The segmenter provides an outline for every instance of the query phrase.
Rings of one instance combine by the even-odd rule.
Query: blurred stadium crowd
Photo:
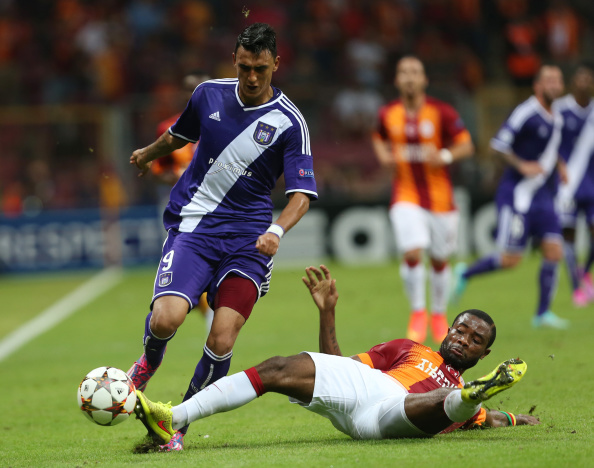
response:
[[[375,127],[377,108],[397,95],[392,85],[395,60],[404,54],[414,53],[424,62],[431,84],[428,93],[454,104],[460,112],[479,147],[478,157],[458,169],[457,180],[472,179],[479,196],[490,197],[495,173],[483,156],[480,141],[491,137],[479,117],[494,86],[511,92],[509,102],[497,102],[508,112],[529,89],[531,78],[542,62],[550,61],[569,71],[578,60],[589,57],[585,45],[594,42],[594,2],[588,0],[120,0],[27,0],[0,0],[0,213],[10,217],[45,210],[156,203],[156,190],[149,184],[138,181],[126,162],[132,150],[152,142],[158,122],[180,111],[184,105],[179,92],[181,78],[197,68],[215,77],[234,77],[231,56],[237,33],[247,24],[266,21],[277,30],[282,64],[273,81],[296,103],[307,119],[311,133],[320,195],[328,200],[337,197],[371,201],[389,197],[390,177],[379,169],[369,143],[369,132]]]

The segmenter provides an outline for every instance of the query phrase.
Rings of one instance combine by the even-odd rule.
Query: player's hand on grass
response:
[[[516,420],[516,425],[537,425],[541,424],[540,420],[537,418],[531,415],[519,414],[515,414]]]
[[[329,270],[325,265],[321,265],[319,269],[312,266],[306,268],[305,270],[307,277],[302,277],[302,280],[310,292],[314,301],[320,312],[329,311],[333,311],[336,305],[339,296],[336,287],[336,280],[332,278]]]
[[[260,254],[272,257],[277,253],[279,246],[280,242],[280,238],[274,233],[267,232],[259,236],[255,246]]]
[[[486,423],[486,427],[506,427],[510,425],[508,417],[500,411],[495,410],[491,410],[487,412]],[[514,414],[516,421],[516,425],[537,425],[541,423],[538,418],[531,415],[519,414]]]
[[[138,177],[144,176],[149,170],[152,163],[150,161],[145,163],[144,153],[143,149],[138,149],[140,150],[135,150],[130,158],[130,164],[136,166],[140,171]]]

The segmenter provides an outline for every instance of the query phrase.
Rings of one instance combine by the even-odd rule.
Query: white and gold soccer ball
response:
[[[99,367],[89,372],[83,379],[78,388],[77,395],[77,402],[84,415],[91,421],[103,426],[111,426],[119,424],[127,419],[133,414],[136,402],[135,386],[127,374],[120,369],[113,367]]]

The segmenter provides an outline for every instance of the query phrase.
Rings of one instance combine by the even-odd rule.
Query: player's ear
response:
[[[232,58],[233,64],[235,67],[236,63],[236,57],[235,53],[232,53]]]
[[[480,358],[481,360],[485,358],[486,356],[490,354],[491,350],[489,347],[488,349],[486,349],[482,356]]]
[[[280,62],[280,57],[281,56],[277,55],[274,61],[274,65],[273,72],[276,72],[279,66]]]

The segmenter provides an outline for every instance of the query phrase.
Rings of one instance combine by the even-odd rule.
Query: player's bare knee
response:
[[[439,272],[443,271],[447,266],[448,265],[448,261],[446,260],[431,258],[431,264],[434,271]]]
[[[422,250],[420,249],[414,249],[416,250],[411,250],[404,253],[403,256],[403,260],[409,267],[413,267],[415,266],[421,261],[422,257]]]
[[[155,314],[154,311],[150,321],[150,329],[154,335],[160,338],[166,338],[171,336],[178,329],[181,324],[173,317],[166,313]]]
[[[520,262],[523,256],[519,255],[515,255],[505,254],[501,256],[500,263],[501,267],[505,269],[516,267]]]
[[[233,348],[237,335],[228,333],[226,330],[222,332],[218,332],[212,329],[207,338],[206,346],[215,354],[219,356],[222,356],[230,352]]]
[[[543,243],[542,248],[543,258],[550,262],[559,262],[563,257],[563,250],[561,244],[556,242],[546,242],[548,243]]]

